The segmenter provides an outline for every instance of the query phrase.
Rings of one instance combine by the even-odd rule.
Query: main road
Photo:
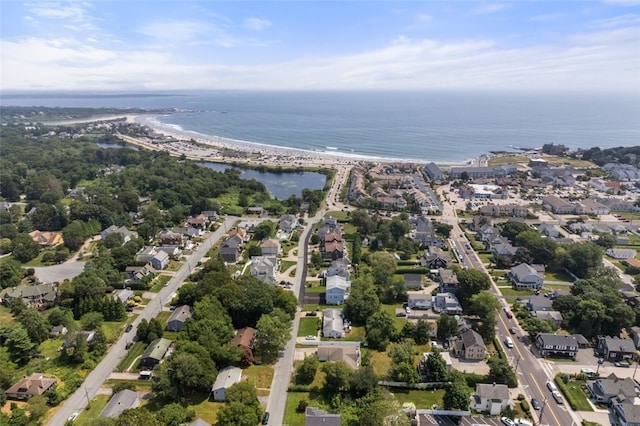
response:
[[[532,411],[538,424],[563,425],[568,426],[581,423],[567,405],[556,403],[546,385],[547,380],[553,381],[552,369],[536,356],[534,347],[535,343],[530,341],[528,335],[521,330],[515,317],[509,319],[504,311],[511,308],[497,287],[492,278],[490,291],[500,302],[502,308],[498,314],[496,330],[496,337],[500,342],[510,363],[515,369],[522,392],[532,398],[536,398],[542,405],[540,412]],[[442,220],[453,226],[450,238],[458,248],[458,257],[464,266],[482,271],[491,277],[485,267],[476,254],[474,250],[465,248],[470,244],[459,224],[455,208],[450,202],[444,201]],[[507,348],[504,342],[507,337],[512,337],[513,348]],[[441,199],[446,200],[444,189],[440,191]],[[516,333],[511,333],[508,329],[512,329]]]
[[[82,386],[67,399],[51,418],[47,424],[53,426],[63,425],[74,412],[78,412],[85,408],[89,402],[98,392],[104,382],[114,370],[127,352],[126,344],[133,336],[134,331],[130,333],[125,333],[112,345],[103,359],[87,376]],[[187,276],[194,270],[198,263],[215,244],[239,218],[235,217],[228,217],[217,230],[209,235],[170,280],[158,293],[154,299],[147,305],[132,323],[134,330],[142,319],[150,320],[155,317],[162,309],[164,303],[168,302],[170,298],[182,284]]]

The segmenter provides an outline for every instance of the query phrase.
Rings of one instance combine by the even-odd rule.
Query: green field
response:
[[[314,286],[310,287],[306,287],[305,289],[305,293],[325,293],[326,289],[326,287],[324,286]]]
[[[432,390],[426,390],[402,389],[395,388],[389,390],[395,397],[401,405],[405,403],[413,403],[419,409],[431,409],[434,405],[437,406],[442,407],[443,403],[443,398],[445,391],[444,389]]]
[[[289,392],[287,395],[287,399],[285,408],[285,412],[283,422],[284,424],[293,425],[305,425],[305,414],[296,412],[296,408],[297,408],[300,401],[305,400],[309,402],[309,406],[318,406],[314,403],[315,399],[312,399],[311,394],[307,392]]]
[[[81,411],[77,419],[75,420],[74,425],[78,425],[81,426],[89,424],[93,420],[99,417],[99,415],[102,411],[110,399],[111,395],[97,395],[94,398],[85,410]]]
[[[301,337],[309,335],[318,335],[318,328],[320,320],[319,317],[302,317],[300,319],[298,333],[298,337]]]
[[[128,351],[126,355],[117,367],[116,370],[118,372],[123,372],[130,367],[136,358],[142,355],[146,347],[144,343],[139,341],[134,344]],[[133,370],[131,371],[136,371],[135,368],[137,366],[132,366]]]
[[[521,290],[513,289],[512,287],[508,287],[500,286],[498,288],[504,297],[505,296],[509,296],[528,297],[534,295],[533,291],[529,290]]]
[[[243,377],[248,381],[253,384],[258,389],[270,389],[273,380],[274,372],[273,367],[268,365],[251,365],[251,366],[243,370]]]
[[[583,380],[572,380],[565,384],[558,374],[555,381],[560,389],[566,397],[567,401],[572,408],[577,411],[593,411],[593,409],[587,398],[586,382]]]

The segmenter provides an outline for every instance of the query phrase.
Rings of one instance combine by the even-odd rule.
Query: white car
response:
[[[506,426],[516,426],[516,423],[511,419],[507,417],[502,417],[501,419],[502,423]]]
[[[312,335],[308,335],[304,338],[307,340],[316,340],[316,336]]]
[[[79,414],[78,412],[75,412],[70,415],[72,416],[69,416],[68,421],[72,421],[76,419],[77,418]]]

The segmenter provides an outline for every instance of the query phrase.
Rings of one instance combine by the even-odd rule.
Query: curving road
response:
[[[87,376],[82,386],[68,398],[52,417],[47,424],[53,426],[63,425],[74,412],[78,412],[85,408],[90,400],[97,394],[103,383],[115,369],[127,351],[125,347],[128,340],[134,335],[136,327],[142,319],[151,320],[162,310],[163,304],[169,300],[202,258],[239,218],[235,217],[228,217],[218,229],[209,235],[170,280],[165,287],[160,290],[155,297],[142,311],[132,323],[134,329],[129,333],[125,333],[110,347],[109,351],[100,363]]]

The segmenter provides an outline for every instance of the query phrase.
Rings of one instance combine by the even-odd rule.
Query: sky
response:
[[[430,1],[267,1],[171,1],[167,0],[31,1],[1,0],[0,5],[0,91],[83,91],[144,92],[201,90],[556,90],[640,93],[640,0],[491,1],[473,0]]]

